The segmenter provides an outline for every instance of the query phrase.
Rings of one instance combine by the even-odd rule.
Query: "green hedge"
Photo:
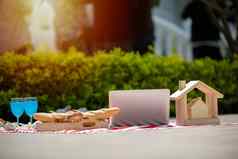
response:
[[[187,62],[178,56],[164,57],[159,57],[151,53],[142,56],[135,53],[127,53],[117,49],[107,53],[102,51],[93,56],[87,56],[72,49],[66,53],[55,54],[53,53],[34,53],[30,55],[17,55],[10,52],[0,56],[0,117],[10,120],[12,117],[9,108],[9,102],[10,98],[14,97],[37,96],[40,103],[40,111],[47,111],[54,110],[69,104],[75,108],[86,107],[89,109],[97,109],[108,105],[108,91],[112,90],[141,89],[148,89],[169,88],[173,93],[177,88],[179,79],[184,79],[188,81],[193,80],[201,80],[224,93],[225,97],[222,101],[219,109],[221,113],[238,113],[238,60],[236,60],[232,63],[226,60],[218,62],[209,59],[199,60],[192,62]],[[174,108],[171,108],[173,116],[174,114]]]

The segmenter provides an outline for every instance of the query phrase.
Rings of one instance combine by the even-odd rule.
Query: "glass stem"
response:
[[[19,117],[17,117],[17,125],[19,125]]]
[[[30,124],[32,124],[32,119],[33,121],[32,117],[33,119],[32,115],[30,118]]]

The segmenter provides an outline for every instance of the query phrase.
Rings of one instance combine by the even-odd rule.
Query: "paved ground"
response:
[[[82,135],[64,135],[42,134],[36,134],[0,135],[0,159],[69,159],[73,158],[78,159],[98,158],[109,159],[126,159],[124,158],[133,159],[143,159],[147,158],[149,159],[170,158],[193,159],[238,159],[238,125],[223,125],[219,126],[204,126],[192,128],[176,128],[156,130],[150,130],[135,132],[112,133],[106,134]],[[223,123],[238,123],[238,115],[230,115],[221,117]]]

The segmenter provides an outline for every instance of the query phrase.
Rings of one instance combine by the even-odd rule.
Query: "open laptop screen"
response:
[[[111,120],[111,126],[135,125],[154,124],[168,124],[169,120],[169,116],[170,92],[168,89],[157,89],[155,90],[140,90],[118,91],[113,91],[109,92],[109,106],[112,107],[118,107],[121,109],[120,113]]]

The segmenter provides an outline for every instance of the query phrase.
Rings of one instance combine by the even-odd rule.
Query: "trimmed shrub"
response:
[[[119,49],[115,49],[110,52],[105,52],[101,51],[92,56],[86,56],[83,54],[72,49],[65,53],[54,54],[49,52],[41,53],[40,52],[27,55],[19,55],[12,53],[6,53],[0,57],[0,117],[9,120],[12,118],[9,108],[9,104],[10,98],[16,97],[37,96],[39,101],[39,111],[47,112],[53,110],[64,107],[66,105],[72,105],[73,108],[86,107],[89,109],[96,109],[104,107],[108,105],[108,91],[113,90],[144,89],[150,89],[169,88],[173,93],[178,87],[178,81],[184,79],[188,81],[193,80],[201,80],[224,93],[225,97],[221,102],[219,109],[220,113],[237,113],[238,96],[237,92],[238,88],[238,63],[237,59],[232,63],[226,60],[217,62],[210,59],[198,60],[192,62],[188,62],[177,56],[163,57],[157,56],[151,53],[142,56],[136,53],[130,52],[124,52]],[[175,114],[173,106],[171,109],[171,115]]]

